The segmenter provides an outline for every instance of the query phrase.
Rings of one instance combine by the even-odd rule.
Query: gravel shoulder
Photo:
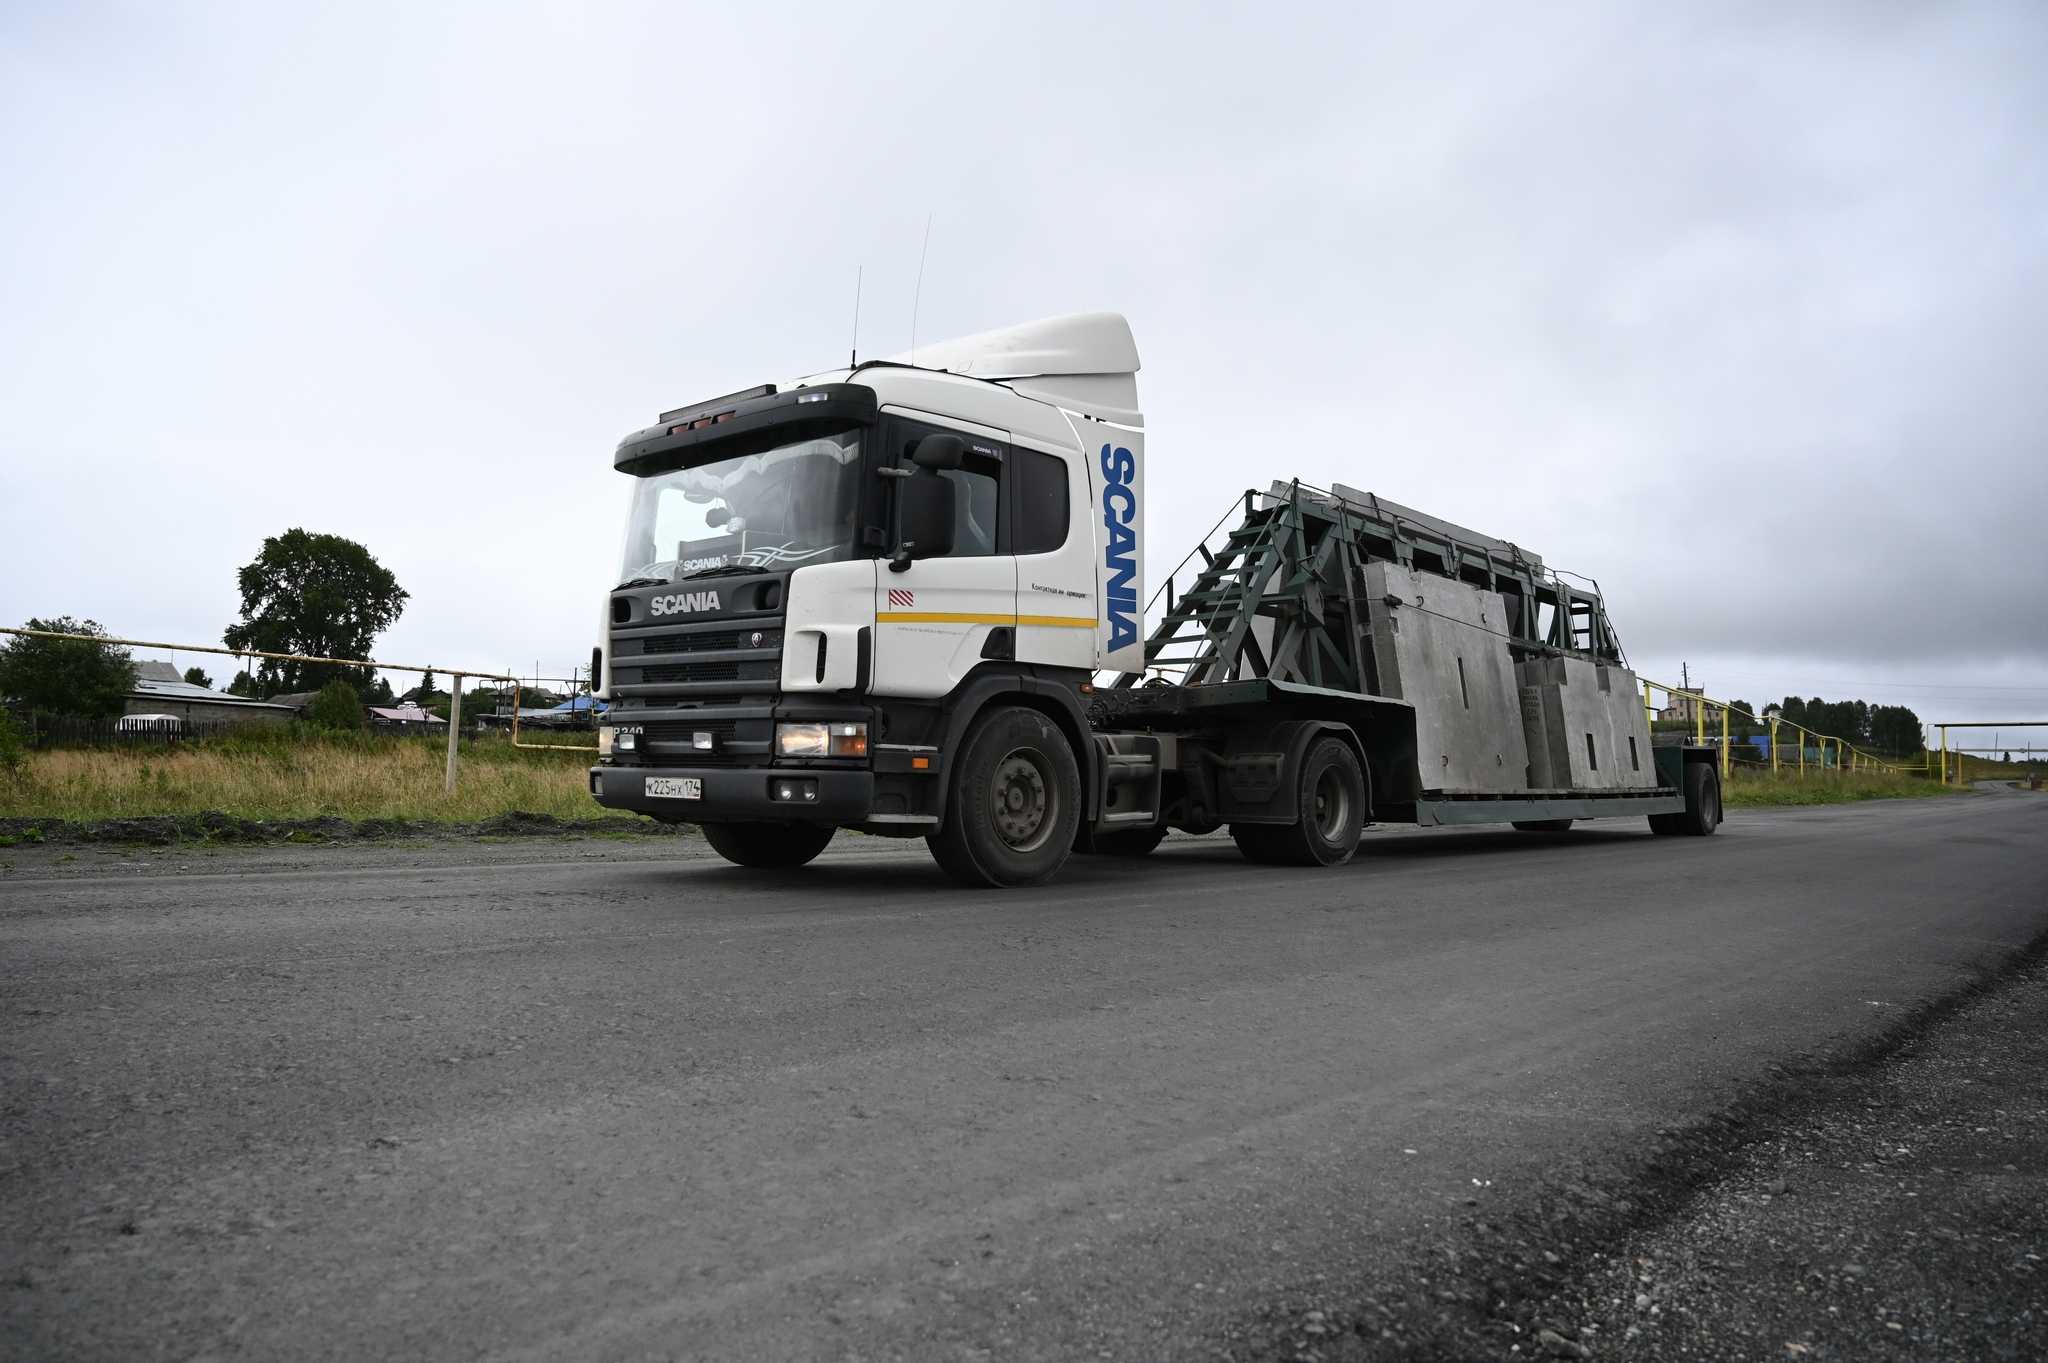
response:
[[[1538,1195],[1493,1212],[1470,1214],[1426,1256],[1438,1270],[1366,1283],[1344,1307],[1335,1293],[1295,1298],[1238,1327],[1229,1357],[1303,1361],[1462,1358],[1594,1358],[1649,1363],[1677,1360],[2037,1360],[2048,1356],[2048,936],[1989,977],[1917,1010],[1850,1052],[1781,1071],[1759,1091],[1683,1131],[1668,1131],[1626,1176],[1558,1177]]]

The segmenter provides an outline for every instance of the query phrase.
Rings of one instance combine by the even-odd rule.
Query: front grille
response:
[[[644,740],[649,746],[662,745],[666,750],[654,759],[668,765],[727,767],[766,761],[763,756],[735,753],[730,746],[738,734],[739,720],[698,720],[677,722],[667,721],[646,723],[643,727]],[[699,750],[691,746],[698,733],[711,734],[715,746],[710,750]],[[751,726],[764,736],[769,728],[769,721],[754,721]]]
[[[736,737],[738,722],[733,720],[704,720],[693,722],[666,722],[650,723],[643,726],[646,739],[651,742],[692,742],[696,733],[709,733],[717,743],[723,744]]]
[[[638,649],[632,651],[639,655],[671,654],[733,649],[749,647],[778,648],[782,640],[778,630],[723,630],[718,631],[637,636]],[[759,645],[753,642],[756,633],[761,637]]]
[[[652,684],[682,682],[736,681],[740,679],[740,664],[733,662],[705,662],[651,667],[641,670],[640,677],[643,682]]]

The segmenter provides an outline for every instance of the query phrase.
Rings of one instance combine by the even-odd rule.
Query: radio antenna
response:
[[[856,297],[853,318],[853,334],[849,368],[857,368],[858,327],[864,267],[857,265]]]
[[[916,360],[916,339],[918,315],[921,301],[921,286],[928,250],[932,219],[932,215],[929,211],[920,254],[920,262],[914,294],[911,345],[912,365]]]

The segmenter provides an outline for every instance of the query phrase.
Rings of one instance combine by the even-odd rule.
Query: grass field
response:
[[[1916,798],[1960,794],[1968,787],[1944,786],[1931,778],[1882,772],[1816,773],[1746,771],[1739,767],[1731,774],[1723,792],[1726,807],[1757,807],[1855,802],[1876,799]]]
[[[79,749],[29,753],[20,772],[12,778],[0,772],[0,815],[82,821],[216,811],[246,819],[278,820],[326,817],[471,822],[514,811],[580,821],[637,820],[599,808],[588,794],[585,773],[595,754],[578,751],[545,752],[514,748],[502,738],[463,743],[456,794],[443,795],[444,743],[385,736],[304,738],[279,735],[197,742],[174,748]]]
[[[444,747],[440,742],[384,736],[343,737],[274,734],[198,742],[174,748],[77,749],[30,753],[18,775],[0,774],[0,816],[79,821],[218,812],[246,819],[272,821],[328,817],[469,823],[512,812],[546,815],[581,823],[639,823],[638,817],[602,810],[587,794],[585,773],[593,753],[516,749],[500,737],[463,743],[456,795],[443,795]],[[1914,776],[1880,773],[1756,772],[1736,768],[1723,795],[1728,807],[1798,805],[1957,794],[1961,788]]]

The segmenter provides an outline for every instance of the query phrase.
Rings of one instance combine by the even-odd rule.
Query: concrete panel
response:
[[[1364,570],[1374,651],[1383,694],[1415,704],[1418,763],[1423,789],[1451,793],[1503,793],[1527,788],[1529,763],[1518,684],[1507,647],[1505,609],[1498,595],[1430,573],[1416,573],[1391,564],[1373,562]]]
[[[1539,774],[1567,790],[1640,789],[1657,785],[1639,682],[1631,670],[1575,657],[1555,657],[1524,662],[1516,670],[1527,700],[1527,740],[1539,748],[1542,757],[1531,755],[1532,785]]]

